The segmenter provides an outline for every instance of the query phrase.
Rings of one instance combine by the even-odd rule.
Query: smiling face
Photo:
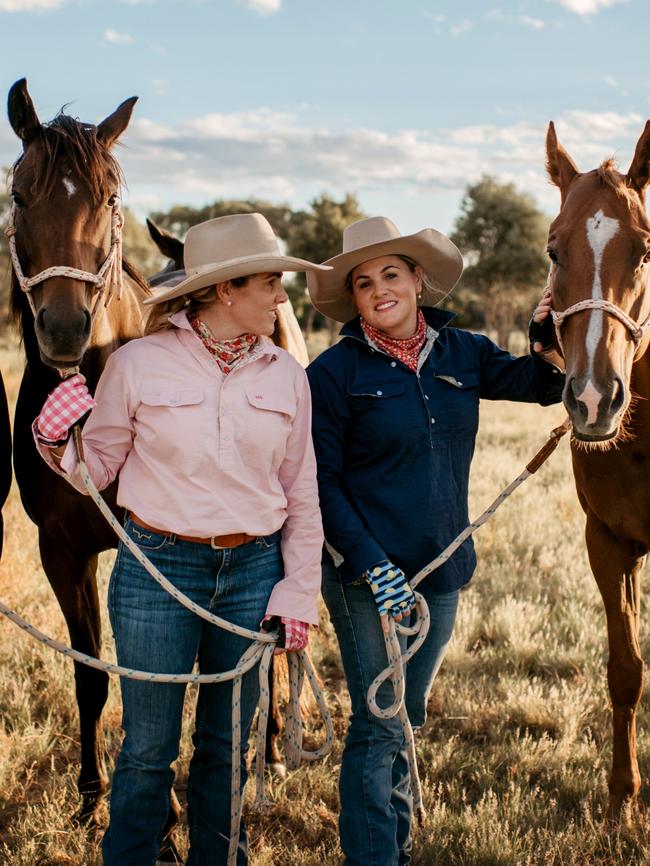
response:
[[[418,265],[413,272],[407,262],[394,254],[370,260],[358,265],[351,273],[352,298],[361,316],[371,325],[391,337],[400,339],[412,336],[417,329],[417,298],[422,286],[422,270]]]
[[[282,274],[278,272],[257,274],[249,276],[243,285],[237,286],[231,281],[218,284],[216,288],[217,301],[208,308],[201,309],[200,317],[219,339],[233,339],[246,333],[269,336],[273,335],[277,318],[277,306],[289,298],[281,285]]]

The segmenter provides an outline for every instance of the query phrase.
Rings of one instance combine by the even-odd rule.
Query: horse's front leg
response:
[[[101,622],[96,581],[97,556],[86,557],[75,555],[54,538],[41,531],[38,537],[42,563],[65,618],[73,648],[99,658],[101,647]],[[100,797],[106,790],[108,781],[104,760],[104,745],[100,719],[108,694],[108,674],[75,662],[76,697],[79,710],[80,726],[81,760],[78,787],[82,800],[79,817],[84,820],[93,817]]]
[[[620,542],[604,524],[588,513],[586,531],[586,539],[590,563],[604,602],[607,619],[609,644],[608,681],[613,713],[613,751],[612,770],[609,785],[608,821],[629,820],[629,809],[639,791],[641,783],[636,751],[636,712],[643,688],[644,663],[640,651],[638,639],[639,627],[640,571],[645,558],[632,542]]]

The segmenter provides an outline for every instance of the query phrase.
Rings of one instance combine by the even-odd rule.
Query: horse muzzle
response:
[[[583,442],[602,442],[614,439],[618,436],[622,419],[629,400],[629,392],[623,381],[618,376],[614,376],[606,383],[595,383],[588,376],[568,377],[563,396],[563,401],[572,421],[574,438]]]

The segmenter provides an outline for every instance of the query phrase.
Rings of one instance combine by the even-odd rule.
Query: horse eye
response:
[[[108,207],[113,207],[116,203],[119,197],[117,193],[113,193],[109,198],[107,202]]]
[[[18,207],[24,207],[25,203],[23,199],[16,191],[12,191],[11,195],[14,203]]]
[[[557,252],[554,248],[550,247],[547,247],[547,253],[551,261],[556,264],[558,263],[558,257]]]

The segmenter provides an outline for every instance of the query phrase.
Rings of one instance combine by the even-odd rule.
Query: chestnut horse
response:
[[[109,255],[117,256],[120,248],[114,241],[121,172],[110,150],[128,124],[136,98],[128,99],[95,128],[63,114],[41,125],[23,78],[11,87],[8,102],[9,121],[23,144],[23,153],[13,167],[12,186],[15,253],[23,277],[36,277],[30,285],[13,273],[11,304],[24,341],[26,366],[17,401],[14,429],[14,469],[25,511],[38,527],[41,562],[66,620],[73,648],[97,657],[101,648],[100,613],[96,580],[98,553],[116,546],[116,536],[91,499],[78,493],[48,467],[35,450],[31,428],[49,392],[61,381],[57,369],[79,366],[93,392],[108,355],[126,341],[141,334],[141,302],[149,293],[147,285],[124,260],[106,273],[105,286],[95,281]],[[90,817],[107,785],[100,718],[107,696],[108,674],[75,663],[75,681],[80,720],[81,762],[78,784],[82,800],[81,815]],[[104,305],[120,271],[123,284],[121,298]],[[104,493],[117,515],[115,484]],[[59,266],[78,269],[72,276],[48,271]]]
[[[609,638],[608,681],[613,710],[613,759],[607,815],[611,822],[627,816],[641,785],[637,760],[635,714],[642,691],[644,667],[639,645],[640,573],[650,546],[650,408],[650,224],[645,208],[645,190],[650,179],[650,120],[640,138],[627,175],[618,172],[610,159],[591,171],[582,174],[557,139],[552,122],[547,134],[547,171],[561,193],[561,210],[549,229],[548,252],[552,262],[550,280],[557,342],[566,362],[566,383],[563,399],[573,425],[572,456],[578,496],[586,515],[586,541],[590,564],[604,602]]]

